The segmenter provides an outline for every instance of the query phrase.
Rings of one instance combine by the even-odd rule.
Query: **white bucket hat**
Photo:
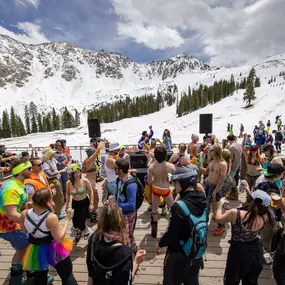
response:
[[[119,143],[110,143],[108,150],[110,152],[117,150],[120,150],[120,146]]]

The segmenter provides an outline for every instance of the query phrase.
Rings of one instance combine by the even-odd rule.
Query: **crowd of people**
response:
[[[91,139],[90,146],[85,149],[86,157],[82,163],[73,160],[65,140],[60,139],[38,153],[22,153],[21,157],[13,160],[11,167],[13,177],[3,184],[0,191],[0,238],[8,241],[15,250],[11,266],[10,285],[29,284],[49,284],[53,282],[53,276],[48,274],[49,267],[54,266],[64,285],[73,285],[78,284],[73,274],[73,266],[69,254],[81,238],[88,239],[87,257],[88,285],[114,284],[123,285],[132,284],[140,264],[144,261],[147,252],[137,247],[134,235],[138,211],[145,199],[148,204],[151,237],[157,240],[159,224],[159,215],[164,216],[169,213],[169,224],[164,234],[158,239],[155,250],[159,255],[162,247],[167,247],[163,267],[163,285],[189,284],[199,285],[199,270],[204,267],[203,257],[207,247],[207,235],[219,236],[223,234],[227,223],[231,223],[231,233],[230,246],[224,276],[224,285],[257,284],[264,263],[272,263],[274,277],[278,285],[285,284],[285,255],[284,248],[285,236],[282,223],[285,210],[285,196],[283,179],[284,169],[275,138],[275,149],[272,141],[259,140],[265,131],[263,124],[254,130],[254,143],[248,134],[241,132],[242,141],[238,141],[232,132],[222,143],[214,135],[204,136],[201,142],[198,135],[192,134],[190,143],[180,143],[176,151],[172,142],[170,131],[166,128],[161,139],[155,138],[152,126],[147,131],[143,131],[137,146],[138,151],[145,156],[147,163],[147,174],[142,180],[136,175],[137,169],[131,169],[131,155],[125,146],[99,138]],[[246,192],[246,200],[238,209],[230,209],[229,200],[238,200],[242,192]],[[103,205],[99,210],[99,198],[97,181],[103,179],[100,189]],[[218,224],[213,234],[207,231],[210,221]],[[65,236],[71,220],[73,241]],[[97,223],[95,232],[88,226],[87,219],[92,223]]]

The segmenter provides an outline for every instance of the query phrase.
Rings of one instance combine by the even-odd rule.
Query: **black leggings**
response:
[[[68,256],[67,258],[57,263],[54,267],[56,270],[62,281],[62,285],[78,285],[77,281],[76,281],[72,272],[73,267],[72,264],[70,257]],[[48,270],[44,271],[42,271],[30,273],[28,271],[27,276],[28,280],[28,284],[39,285],[39,284],[43,285],[47,285],[47,282]]]
[[[87,217],[88,217],[89,209],[90,202],[88,197],[87,197],[84,199],[79,201],[73,200],[72,201],[72,207],[74,210],[73,223],[73,227],[76,228],[81,229],[79,230],[84,231],[86,227],[85,224]]]
[[[242,279],[242,285],[258,285],[258,280],[259,276],[262,271],[263,267],[263,252],[261,244],[258,240],[255,240],[251,242],[232,242],[228,254],[224,278],[224,285],[239,285]]]
[[[185,285],[199,285],[199,272],[201,267],[203,263],[202,258],[197,260],[191,260],[187,258],[185,254],[181,252],[172,252],[167,250],[164,261],[163,276],[163,285],[181,285],[182,283]]]

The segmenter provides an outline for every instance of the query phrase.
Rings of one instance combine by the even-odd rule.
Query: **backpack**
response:
[[[191,232],[190,236],[186,242],[180,240],[180,243],[187,257],[189,257],[192,259],[197,259],[201,258],[204,254],[206,250],[207,246],[207,233],[208,229],[207,224],[207,208],[204,209],[203,214],[199,217],[197,217],[191,214],[188,208],[185,203],[181,200],[180,200],[176,202],[178,206],[182,209],[186,217],[188,217],[189,222],[192,229]]]
[[[136,177],[133,177],[129,179],[123,184],[122,192],[126,193],[126,189],[128,185],[132,183],[136,183],[138,188],[136,196],[136,210],[138,210],[141,206],[143,202],[145,197],[144,188],[144,187],[140,180]],[[118,177],[117,180],[117,184],[118,186],[119,179]]]

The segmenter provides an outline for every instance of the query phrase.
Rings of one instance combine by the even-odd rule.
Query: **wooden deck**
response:
[[[163,263],[165,248],[160,255],[155,255],[155,246],[159,238],[153,239],[150,235],[150,213],[147,209],[147,203],[144,203],[140,209],[138,215],[138,219],[135,234],[136,244],[142,249],[146,249],[147,253],[145,262],[141,264],[140,269],[135,279],[135,284],[162,284]],[[214,237],[213,232],[216,226],[215,220],[210,220],[208,239],[208,246],[205,264],[205,268],[200,271],[200,285],[222,285],[225,266],[229,246],[228,241],[230,237],[230,226],[226,225],[226,232],[220,237]],[[75,277],[80,285],[86,284],[88,276],[85,260],[86,259],[87,241],[82,239],[72,252],[71,257],[74,265],[73,269]],[[0,261],[0,284],[8,284],[9,276],[9,269],[14,251],[8,242],[0,239],[0,250],[1,254]],[[260,278],[260,285],[271,285],[276,284],[272,276],[272,272],[269,266],[265,266]],[[168,216],[160,218],[158,225],[159,228],[158,237],[163,233],[167,225]],[[60,279],[56,272],[52,267],[50,271],[55,277],[54,285],[61,285]],[[231,207],[237,207],[241,201],[231,202]],[[94,230],[96,226],[93,224],[92,229]],[[67,236],[71,236],[69,230]],[[242,201],[245,198],[241,196]]]

